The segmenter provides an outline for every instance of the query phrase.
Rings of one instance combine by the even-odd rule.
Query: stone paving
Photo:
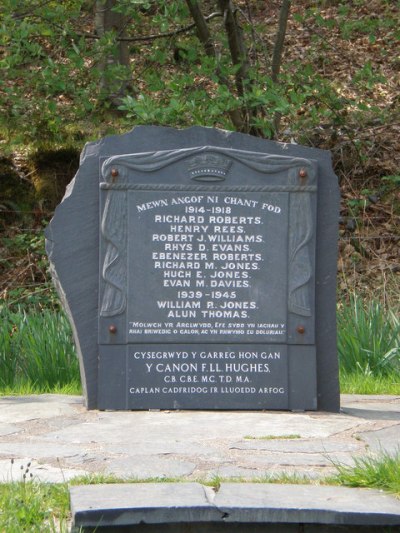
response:
[[[30,471],[37,479],[53,482],[67,480],[79,475],[96,473],[113,474],[122,478],[183,478],[190,481],[214,478],[238,478],[248,481],[283,472],[314,477],[322,477],[335,471],[333,463],[351,464],[354,457],[385,452],[394,453],[400,449],[400,396],[372,396],[342,395],[342,413],[308,412],[174,411],[101,412],[85,410],[81,396],[41,395],[34,396],[0,398],[0,481],[19,479],[25,466],[31,461]]]

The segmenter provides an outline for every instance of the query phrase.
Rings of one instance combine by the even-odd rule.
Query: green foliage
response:
[[[12,238],[8,237],[4,237],[3,243],[8,249],[12,254],[19,254],[28,252],[31,253],[35,253],[42,257],[45,253],[44,242],[44,237],[43,233],[35,233],[21,233],[17,234]]]
[[[372,301],[367,303],[357,296],[352,296],[349,304],[343,303],[338,310],[338,350],[341,373],[350,375],[356,373],[364,376],[383,377],[393,377],[400,380],[400,320],[394,311],[385,309],[380,303]]]
[[[5,51],[0,58],[0,68],[2,75],[2,89],[0,93],[0,106],[1,112],[0,125],[15,142],[31,142],[38,144],[48,141],[63,141],[66,123],[84,118],[94,108],[95,98],[98,93],[98,73],[95,68],[87,69],[88,60],[95,56],[85,39],[79,35],[79,29],[85,4],[84,0],[69,0],[65,2],[47,2],[44,8],[42,1],[33,2],[5,0],[0,8],[0,47]]]
[[[25,305],[27,309],[34,309],[38,310],[43,309],[49,309],[56,310],[61,306],[53,285],[50,281],[45,283],[41,283],[36,286],[28,285],[13,288],[7,291],[7,299],[2,301],[0,299],[0,311],[2,312],[6,306],[11,310],[16,311]]]
[[[400,186],[400,175],[392,175],[390,176],[386,176],[382,178],[383,180],[389,184],[389,186],[397,187]]]
[[[339,3],[335,17],[324,12],[324,5],[314,5],[303,11],[303,13],[295,13],[296,20],[303,23],[314,20],[319,27],[339,32],[342,38],[348,40],[360,35],[364,35],[368,36],[370,44],[374,44],[381,31],[389,29],[393,29],[393,38],[395,38],[398,25],[392,11],[395,2],[389,1],[380,4],[378,13],[373,10],[361,16],[354,16],[357,7],[363,7],[365,4],[365,0],[356,0],[350,3],[344,0]]]
[[[25,269],[29,268],[30,272],[30,280],[26,284],[18,285],[11,285],[5,289],[0,300],[0,312],[13,311],[17,312],[22,304],[28,308],[35,308],[39,310],[44,308],[55,309],[59,308],[59,301],[52,283],[48,274],[48,259],[45,250],[45,240],[43,230],[37,232],[24,232],[16,233],[11,236],[2,236],[2,243],[7,252],[6,258],[0,258],[0,267],[3,269],[9,269],[18,264],[21,259],[25,262],[28,256],[29,262]],[[16,274],[19,272],[16,268]]]
[[[352,487],[361,487],[381,489],[396,494],[400,496],[400,449],[397,454],[393,455],[387,453],[383,453],[377,457],[370,456],[366,457],[354,457],[354,466],[343,465],[339,463],[333,463],[338,471],[335,479],[339,484]]]
[[[15,390],[26,390],[30,392],[34,391],[39,393],[52,392],[57,389],[67,386],[79,389],[79,366],[73,344],[69,323],[64,314],[49,310],[25,312],[21,309],[16,313],[3,308],[0,329],[0,364],[2,371],[0,375],[0,389],[4,391]]]
[[[385,11],[379,13],[379,15],[375,13],[371,13],[371,15],[355,20],[350,17],[349,18],[351,6],[341,4],[339,11],[339,16],[336,23],[344,39],[351,39],[354,34],[363,34],[368,36],[370,44],[374,44],[381,30],[388,29],[396,30],[398,27],[395,20],[391,17],[387,15]],[[387,7],[390,7],[389,3]]]
[[[119,101],[121,114],[113,117],[111,131],[132,123],[184,126],[199,124],[232,129],[232,113],[239,110],[249,123],[244,130],[267,138],[274,135],[277,113],[301,143],[305,141],[307,130],[325,124],[344,126],[351,116],[353,121],[386,118],[385,106],[375,107],[371,92],[377,86],[385,84],[385,68],[366,56],[364,63],[355,66],[348,81],[332,79],[325,72],[325,65],[329,63],[329,44],[325,36],[336,32],[344,40],[355,39],[367,35],[371,44],[380,39],[380,55],[389,55],[390,46],[399,37],[394,7],[387,1],[378,17],[372,10],[360,18],[355,8],[363,3],[339,2],[333,17],[324,11],[325,2],[315,2],[308,8],[293,6],[292,19],[305,28],[317,28],[311,35],[312,47],[305,46],[300,59],[290,58],[282,67],[278,83],[272,82],[270,68],[271,50],[267,49],[263,33],[265,29],[244,10],[237,10],[236,14],[249,52],[247,70],[240,90],[236,82],[242,65],[233,65],[222,17],[213,18],[208,24],[217,53],[215,57],[207,56],[194,30],[179,31],[192,23],[186,3],[163,0],[118,0],[113,10],[127,18],[126,34],[131,38],[129,67],[109,62],[109,57],[117,55],[118,36],[115,30],[96,36],[92,6],[84,0],[50,1],[45,6],[38,0],[4,0],[0,9],[0,35],[2,86],[0,93],[0,128],[8,142],[41,144],[45,142],[63,143],[72,133],[78,135],[82,129],[90,138],[94,125],[106,122],[110,117],[110,106]],[[258,2],[245,2],[248,9],[259,10]],[[134,41],[146,35],[157,36],[148,40]],[[210,4],[203,4],[204,16],[210,8]],[[110,93],[118,96],[111,105]],[[379,36],[382,31],[385,35],[384,43]]]

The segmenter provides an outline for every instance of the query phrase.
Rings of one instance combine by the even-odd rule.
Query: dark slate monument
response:
[[[56,285],[72,322],[88,409],[259,409],[339,411],[339,401],[335,311],[338,187],[328,152],[294,145],[271,142],[241,134],[199,127],[183,130],[155,127],[136,127],[132,132],[87,145],[82,155],[80,168],[47,230],[47,248]]]

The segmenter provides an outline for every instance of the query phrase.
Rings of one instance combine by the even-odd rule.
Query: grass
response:
[[[400,377],[397,373],[387,376],[381,376],[365,375],[355,372],[348,374],[342,371],[340,373],[340,387],[341,393],[371,395],[400,395]]]
[[[81,394],[79,367],[73,343],[71,329],[66,316],[61,312],[50,309],[37,310],[37,308],[26,311],[22,309],[10,311],[5,306],[1,308],[2,319],[0,323],[0,394],[27,394],[42,393]],[[348,303],[341,303],[338,307],[338,345],[341,391],[345,393],[362,394],[400,394],[400,313],[386,310],[382,304],[373,301],[366,303],[360,298],[353,296]]]
[[[32,533],[40,533],[60,531],[68,532],[67,522],[69,518],[69,501],[68,486],[61,484],[49,484],[34,482],[15,482],[0,485],[0,530],[9,533],[16,533],[24,531],[28,531]]]
[[[394,311],[385,309],[381,303],[374,301],[366,303],[360,298],[352,296],[349,304],[339,305],[337,317],[338,321],[338,351],[340,367],[342,375],[360,374],[364,377],[389,378],[395,381],[400,379],[400,318]]]
[[[79,365],[74,348],[70,326],[65,314],[48,309],[25,311],[10,311],[3,307],[0,328],[0,365],[2,370],[0,376],[0,389],[3,393],[32,393],[61,392],[76,393],[80,391]]]
[[[17,383],[16,385],[12,385],[0,387],[0,396],[24,396],[38,394],[56,394],[78,396],[82,395],[82,387],[80,382],[75,380],[69,383],[63,385],[57,384],[51,387],[47,386],[43,387],[37,382],[29,382],[25,381]]]
[[[23,530],[35,533],[59,532],[63,533],[69,531],[70,522],[69,499],[69,487],[73,485],[82,485],[124,483],[144,483],[155,482],[160,483],[183,482],[188,480],[180,478],[122,479],[111,475],[95,474],[77,477],[69,483],[52,484],[39,482],[30,477],[29,464],[18,469],[17,479],[0,485],[0,530],[9,533],[18,533]],[[308,477],[295,474],[283,474],[261,477],[251,481],[254,483],[307,484],[326,484],[352,487],[373,488],[389,492],[400,498],[400,451],[394,455],[383,453],[377,457],[355,458],[353,466],[344,465],[333,463],[337,470],[337,474],[328,478],[314,480]],[[246,482],[242,479],[227,479],[215,476],[210,480],[195,480],[201,484],[211,486],[217,491],[223,482]],[[11,464],[11,472],[15,466]]]
[[[18,533],[22,531],[28,531],[33,533],[62,532],[68,532],[68,522],[70,517],[68,484],[64,483],[60,484],[50,484],[37,481],[30,471],[30,463],[17,468],[18,474],[15,474],[16,465],[11,460],[10,471],[11,482],[0,484],[0,530],[9,533]]]
[[[338,464],[333,464],[338,471],[337,475],[332,480],[341,485],[352,487],[374,488],[383,490],[394,494],[400,498],[400,448],[396,455],[391,455],[387,453],[383,453],[376,457],[372,457],[354,458],[354,466],[349,466]]]
[[[392,310],[388,310],[380,303],[376,301],[366,302],[353,294],[349,303],[339,304],[337,316],[338,326],[338,350],[340,373],[340,382],[341,392],[352,394],[400,394],[400,323],[399,314]]]

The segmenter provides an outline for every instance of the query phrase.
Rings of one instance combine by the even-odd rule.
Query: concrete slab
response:
[[[142,484],[77,486],[70,489],[74,529],[90,527],[115,527],[142,524],[202,524],[202,531],[208,531],[207,523],[236,524],[322,524],[339,525],[400,526],[400,501],[377,490],[344,488],[327,486],[223,483],[216,494],[211,490],[198,484],[191,483],[153,484]],[[251,531],[247,526],[242,531]]]
[[[320,467],[332,467],[335,463],[348,464],[353,464],[353,458],[347,454],[342,453],[330,453],[325,455],[321,454],[293,453],[287,453],[284,449],[282,452],[270,453],[259,455],[253,454],[248,462],[260,469],[266,469],[273,465],[279,464],[286,467],[307,466],[311,467],[315,466]]]
[[[377,405],[383,405],[387,406],[392,404],[394,409],[399,410],[400,394],[396,395],[379,395],[345,394],[341,394],[341,404],[342,408],[349,406],[353,404],[364,404],[373,403]]]
[[[171,454],[183,456],[214,456],[218,454],[215,449],[211,444],[208,448],[202,443],[187,439],[186,442],[182,440],[147,440],[130,442],[106,443],[104,445],[104,449],[114,454],[122,454],[135,456],[139,445],[141,449],[146,450],[147,455],[171,455]]]

